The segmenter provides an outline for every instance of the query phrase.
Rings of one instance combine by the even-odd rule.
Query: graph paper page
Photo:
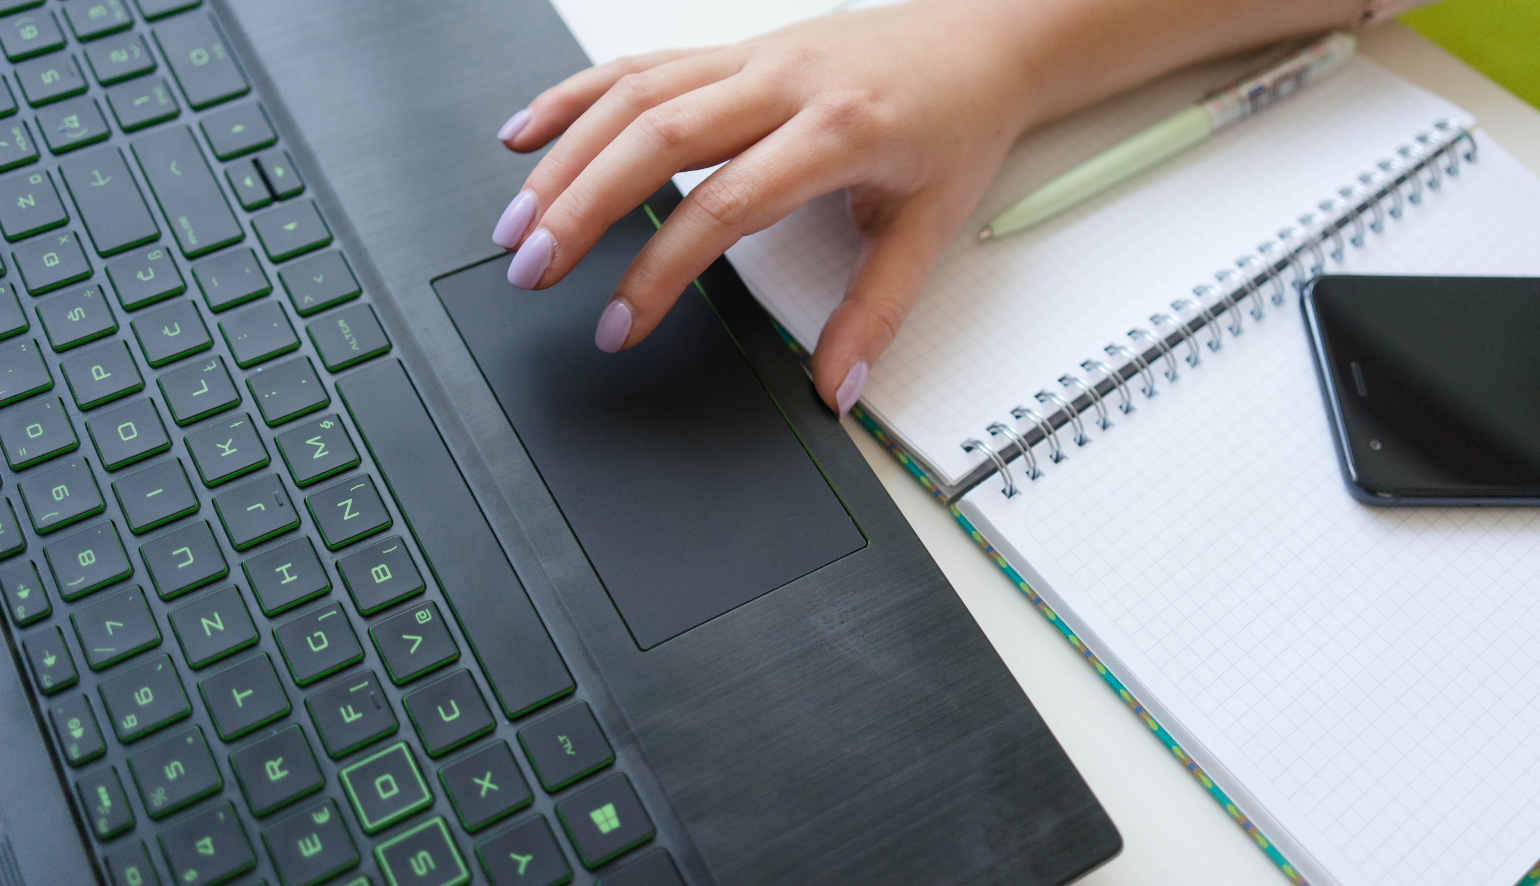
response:
[[[1540,856],[1540,712],[1532,676],[1540,667],[1540,508],[1373,508],[1351,499],[1341,476],[1297,301],[1292,298],[1180,376],[1116,421],[1007,501],[993,480],[969,493],[962,508],[1286,854],[1314,882],[1360,886],[1423,883],[1511,886]],[[1481,159],[1356,251],[1334,269],[1361,272],[1540,276],[1535,237],[1540,181],[1480,136]]]

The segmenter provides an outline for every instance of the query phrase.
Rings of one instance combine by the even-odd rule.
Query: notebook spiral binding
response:
[[[993,422],[985,429],[990,438],[1004,441],[998,449],[974,437],[960,444],[966,453],[982,452],[993,464],[1007,498],[1021,493],[1009,463],[1020,456],[1029,482],[1044,475],[1032,447],[1046,441],[1051,464],[1070,457],[1056,431],[1069,426],[1075,446],[1086,446],[1094,440],[1085,432],[1089,423],[1102,432],[1113,427],[1112,412],[1128,414],[1137,410],[1131,384],[1149,401],[1158,395],[1155,366],[1170,384],[1180,379],[1180,367],[1199,368],[1204,351],[1219,353],[1225,344],[1224,329],[1237,339],[1244,333],[1244,314],[1257,323],[1265,317],[1266,304],[1283,305],[1290,287],[1298,294],[1331,262],[1343,262],[1348,247],[1363,248],[1370,234],[1384,234],[1388,220],[1399,220],[1409,207],[1421,205],[1426,191],[1436,191],[1461,172],[1461,160],[1468,164],[1477,161],[1477,144],[1469,129],[1440,119],[1397,152],[1317,204],[1314,211],[1297,217],[1297,225],[1282,228],[1275,239],[1214,274],[1214,282],[1195,285],[1190,296],[1172,300],[1169,313],[1151,313],[1148,327],[1135,327],[1126,333],[1127,342],[1110,342],[1104,349],[1107,360],[1095,357],[1081,361],[1082,375],[1066,374],[1056,379],[1064,392],[1042,389],[1033,396],[1041,411],[1018,405],[1009,411],[1014,422]]]

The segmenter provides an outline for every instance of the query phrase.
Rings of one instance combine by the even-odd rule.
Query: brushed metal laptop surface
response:
[[[804,373],[724,264],[705,278],[707,291],[756,377],[866,538],[866,546],[644,651],[639,647],[429,281],[497,255],[487,238],[492,224],[534,162],[508,153],[492,138],[498,124],[542,87],[587,63],[553,10],[544,3],[265,0],[220,6],[252,81],[272,89],[269,108],[309,168],[322,173],[312,189],[375,298],[383,319],[524,584],[616,744],[643,757],[652,770],[632,773],[664,839],[689,836],[679,864],[690,880],[738,882],[991,880],[1032,883],[1068,880],[1114,855],[1121,843],[1113,826],[836,422],[812,396]],[[560,334],[591,340],[592,323],[609,292],[597,284],[591,292],[550,295],[589,301]],[[617,278],[631,252],[604,243],[589,260],[600,280]],[[699,416],[703,435],[732,424],[733,403]],[[614,434],[628,433],[618,414]]]

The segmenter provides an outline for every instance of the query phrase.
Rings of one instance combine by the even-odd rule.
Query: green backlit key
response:
[[[197,511],[199,506],[180,460],[173,457],[121,476],[111,483],[129,529],[134,535],[140,535]]]
[[[53,462],[30,471],[19,482],[22,498],[35,530],[41,534],[52,532],[99,513],[104,509],[104,501],[91,470],[83,459],[76,458]]]
[[[391,886],[461,886],[470,882],[470,874],[459,851],[451,837],[442,817],[435,816],[407,830],[376,846],[374,852],[383,875]]]
[[[44,546],[44,553],[60,595],[67,602],[76,600],[130,576],[133,570],[113,522],[107,521],[55,537]],[[147,633],[156,633],[152,622],[125,626],[119,641],[103,645],[119,646],[119,650],[106,650],[104,654],[111,655],[125,647],[124,638],[135,639],[141,629],[148,628]],[[105,665],[94,659],[91,650],[87,647],[87,658],[95,671]],[[115,634],[110,629],[105,632],[109,637]]]
[[[214,886],[229,882],[256,866],[256,857],[239,821],[232,804],[226,801],[189,815],[170,825],[158,834],[159,842],[176,886]]]
[[[273,635],[296,685],[306,686],[361,660],[363,651],[347,617],[338,605],[332,605],[307,613],[275,629]]]
[[[105,117],[94,99],[82,96],[50,105],[37,111],[37,123],[40,136],[54,155],[63,154],[106,139],[110,134]]]
[[[236,483],[214,498],[214,507],[233,547],[238,551],[245,550],[299,526],[299,518],[278,475],[268,473],[253,479]]]
[[[209,308],[216,313],[265,295],[271,291],[272,286],[255,255],[248,247],[220,253],[193,266],[194,276]]]
[[[92,670],[102,670],[116,663],[160,644],[161,636],[141,590],[136,587],[130,587],[104,594],[71,613],[71,620],[88,664]]]
[[[512,827],[500,831],[477,844],[476,853],[490,882],[498,884],[523,883],[551,886],[571,882],[571,869],[544,816],[537,814]]]
[[[338,759],[398,731],[398,722],[375,676],[370,672],[336,681],[306,699],[306,706],[328,755],[334,759]]]
[[[329,549],[334,551],[388,528],[393,522],[370,477],[364,475],[345,479],[317,491],[306,497],[306,505],[321,533],[323,541]]]
[[[196,595],[191,601],[170,613],[169,620],[188,665],[196,670],[257,643],[258,633],[236,586],[230,585]]]
[[[10,467],[17,470],[72,451],[78,447],[78,441],[61,399],[53,397],[32,399],[0,412],[0,446]]]
[[[16,113],[18,109],[17,103],[10,87],[7,82],[0,80],[0,117],[5,117]]]
[[[397,742],[341,770],[340,780],[365,833],[375,834],[432,804],[432,795],[408,746],[403,742]]]
[[[99,685],[99,691],[108,717],[118,738],[125,743],[132,742],[189,715],[190,705],[169,656],[160,654],[135,664],[116,669],[105,677]]]
[[[79,210],[87,231],[99,255],[113,255],[154,240],[159,236],[159,231],[118,147],[105,146],[78,153],[60,165],[62,177]],[[142,255],[151,252],[163,255],[163,249],[140,250]],[[115,285],[123,278],[121,273],[111,278]],[[132,302],[120,292],[118,297],[126,304]],[[175,270],[171,267],[168,276],[175,276]]]
[[[37,307],[38,317],[53,350],[62,352],[113,333],[117,330],[117,323],[106,298],[100,287],[93,283],[79,288],[49,296],[41,300]]]
[[[75,693],[62,698],[49,708],[49,718],[55,735],[64,751],[66,761],[73,767],[82,765],[101,756],[106,751],[106,745],[97,720],[88,698],[84,693]]]
[[[118,849],[107,856],[106,863],[111,884],[142,884],[142,886],[160,886],[160,880],[143,841],[133,841],[125,845],[120,845]]]
[[[283,200],[300,194],[304,189],[304,185],[287,152],[280,150],[271,150],[263,153],[254,158],[255,165],[271,196],[276,199]]]
[[[38,295],[90,277],[91,267],[75,234],[70,230],[27,241],[14,249],[12,255],[28,293]]]
[[[429,601],[391,617],[370,629],[369,634],[394,684],[403,685],[457,660],[460,653],[436,604]]]
[[[0,229],[6,240],[12,242],[65,224],[69,220],[49,173],[40,170],[18,172],[0,179]]]
[[[9,61],[17,62],[64,46],[65,38],[51,12],[34,10],[0,19],[0,47]]]
[[[26,540],[17,521],[15,512],[9,500],[0,498],[0,559],[12,557],[22,552],[26,546]]]
[[[252,656],[201,681],[199,691],[221,738],[230,742],[288,714],[290,705],[269,657],[265,653]]]
[[[86,419],[86,427],[104,467],[111,472],[170,448],[170,442],[154,402],[147,398],[137,398],[120,405],[94,413]]]
[[[330,403],[330,396],[314,369],[308,357],[298,357],[265,368],[262,372],[248,376],[247,384],[268,427],[275,427],[324,407]]]
[[[595,869],[623,853],[652,839],[655,829],[629,781],[623,773],[612,772],[568,793],[556,806],[557,816],[586,868]]]
[[[286,204],[254,217],[251,224],[269,258],[274,261],[281,261],[324,247],[332,241],[331,234],[312,201]]]
[[[243,209],[250,211],[266,206],[272,202],[272,198],[253,160],[243,160],[225,168],[225,176],[237,201]]]
[[[124,132],[133,132],[154,124],[175,118],[180,110],[164,78],[155,77],[133,80],[107,89],[105,93],[110,110]]]
[[[25,656],[29,663],[35,684],[44,695],[52,695],[75,684],[78,680],[78,674],[60,628],[56,626],[51,626],[26,638],[23,644]]]
[[[30,328],[30,323],[25,312],[20,308],[20,303],[12,286],[8,283],[0,283],[0,340],[12,337],[26,331]]]
[[[153,71],[157,65],[140,35],[123,34],[87,45],[85,53],[87,62],[100,85],[106,86]]]
[[[42,360],[35,341],[28,339],[18,339],[0,344],[0,406],[5,406],[50,389],[54,383]]]
[[[77,791],[88,815],[93,833],[100,840],[106,841],[131,829],[134,824],[134,817],[115,767],[106,767],[85,773],[76,784]]]
[[[129,28],[134,21],[126,6],[127,0],[74,0],[63,6],[64,18],[77,39],[88,41]]]
[[[359,854],[335,803],[329,799],[320,799],[305,805],[275,822],[263,834],[263,838],[282,883],[299,886],[320,883],[359,864]]]
[[[228,574],[228,566],[206,520],[183,524],[140,546],[140,553],[158,595],[162,600],[168,600],[223,578]]]
[[[140,136],[133,143],[132,150],[169,225],[185,258],[195,258],[244,238],[244,230],[232,214],[223,194],[189,128],[185,126],[176,126]]]
[[[205,486],[213,487],[268,465],[270,458],[248,415],[242,415],[193,432],[186,437],[186,445]]]
[[[518,739],[543,787],[553,793],[609,765],[614,761],[614,753],[587,704],[579,701],[566,704],[525,724],[519,731]]]
[[[371,615],[423,592],[425,584],[400,536],[392,536],[383,540],[373,542],[341,559],[337,565],[344,584],[361,614]]]
[[[271,300],[222,315],[219,326],[232,356],[240,368],[249,368],[297,349],[300,343],[282,307],[276,302]]]
[[[25,62],[16,66],[15,73],[28,104],[34,108],[84,93],[88,86],[75,58],[67,53],[58,53]]]
[[[138,316],[130,324],[148,364],[157,368],[211,348],[212,339],[194,302],[189,299],[181,299]]]
[[[25,122],[18,120],[12,120],[0,128],[0,171],[8,170],[34,162],[38,157],[38,151]]]
[[[176,424],[183,426],[234,407],[240,403],[240,397],[231,380],[222,358],[217,356],[198,360],[163,374],[156,379]]]
[[[360,304],[326,314],[308,324],[307,331],[327,369],[334,373],[389,351],[391,344],[370,305]]]
[[[424,751],[431,757],[439,757],[491,731],[495,726],[492,714],[468,670],[462,667],[406,696],[403,706],[421,741]]]
[[[271,617],[327,593],[331,587],[327,572],[322,566],[309,539],[301,537],[280,544],[243,561],[242,568],[264,613]]]
[[[51,614],[52,608],[36,567],[29,559],[8,564],[0,572],[0,589],[3,593],[8,614],[16,626],[24,626],[35,622]]]
[[[307,316],[357,297],[361,293],[361,289],[350,267],[340,252],[334,250],[321,253],[287,265],[279,271],[279,277],[297,312],[302,316]]]
[[[116,258],[106,264],[107,275],[122,307],[126,310],[132,311],[184,292],[186,285],[176,264],[163,246],[150,246]]]
[[[325,782],[301,726],[290,725],[252,743],[233,753],[229,761],[251,811],[259,817],[268,815],[320,789]]]
[[[532,794],[507,743],[499,740],[486,744],[468,757],[464,757],[440,770],[439,778],[463,827],[470,832],[479,831],[532,803]]]
[[[249,88],[245,78],[229,53],[227,45],[215,24],[208,16],[199,14],[176,17],[153,27],[154,36],[164,55],[189,104],[196,109],[201,109],[225,100],[245,94]]]
[[[142,802],[152,819],[159,819],[217,792],[222,786],[222,779],[200,728],[193,727],[148,744],[129,756],[129,768]]]
[[[333,413],[297,426],[279,435],[275,441],[292,478],[298,486],[305,487],[352,468],[359,463],[359,457],[338,417]]]
[[[82,410],[92,409],[143,389],[143,379],[125,343],[121,341],[108,341],[75,350],[61,362],[61,369],[76,404]]]
[[[207,114],[200,121],[200,126],[216,157],[224,162],[276,143],[276,136],[268,119],[261,106],[255,103],[244,103]]]

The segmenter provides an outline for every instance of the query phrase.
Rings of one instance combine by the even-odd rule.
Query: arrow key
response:
[[[280,261],[321,248],[331,243],[332,237],[312,200],[297,203],[285,204],[252,219],[252,226],[269,258],[274,261]]]
[[[393,683],[403,685],[458,659],[460,653],[436,604],[430,601],[389,618],[370,629],[370,635]]]
[[[228,166],[225,171],[226,178],[243,209],[252,210],[266,206],[274,201],[253,159],[248,159]]]
[[[270,150],[254,158],[255,163],[273,197],[280,200],[296,196],[304,190],[304,185],[287,152],[280,150]]]
[[[221,161],[227,161],[275,143],[276,136],[261,106],[254,103],[245,103],[220,110],[204,116],[200,121],[200,126],[215,154]]]
[[[92,670],[100,670],[160,644],[161,636],[141,589],[136,586],[106,594],[71,613],[71,620],[88,664]]]

